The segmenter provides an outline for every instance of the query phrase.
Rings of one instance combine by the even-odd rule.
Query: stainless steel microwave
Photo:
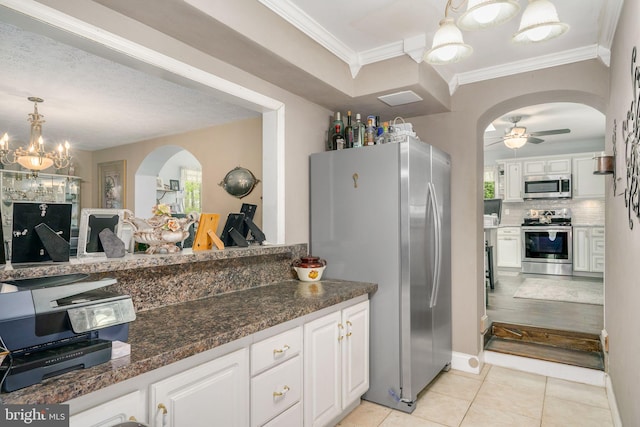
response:
[[[523,199],[548,199],[571,198],[572,196],[571,174],[563,174],[561,175],[525,176],[524,183]]]

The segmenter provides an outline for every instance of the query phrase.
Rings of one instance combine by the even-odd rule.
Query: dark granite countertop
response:
[[[10,393],[0,394],[0,398],[4,404],[51,404],[63,402],[131,378],[279,324],[362,295],[375,292],[378,286],[370,283],[326,280],[313,283],[288,280],[263,286],[140,312],[130,326],[129,341],[132,354],[88,369],[75,371],[46,380],[41,383]]]

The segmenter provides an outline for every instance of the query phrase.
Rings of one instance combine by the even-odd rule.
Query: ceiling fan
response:
[[[544,136],[570,133],[570,129],[558,129],[533,132],[527,133],[526,127],[518,126],[518,122],[522,119],[522,116],[512,116],[507,119],[514,125],[505,131],[505,135],[497,137],[499,140],[486,145],[488,147],[503,142],[508,148],[515,149],[520,148],[526,144],[524,143],[529,143],[538,144],[544,142],[544,140],[537,137]]]

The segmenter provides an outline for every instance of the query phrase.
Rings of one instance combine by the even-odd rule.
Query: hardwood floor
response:
[[[519,324],[559,330],[600,334],[604,325],[603,321],[604,311],[603,306],[599,305],[518,298],[512,297],[526,277],[537,277],[554,280],[563,281],[571,280],[592,281],[596,283],[602,283],[602,279],[581,277],[523,274],[517,271],[497,270],[497,282],[494,289],[488,289],[488,303],[486,311],[491,322],[499,322]]]

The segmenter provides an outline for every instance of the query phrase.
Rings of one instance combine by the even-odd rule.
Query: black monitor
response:
[[[70,203],[23,202],[13,202],[13,215],[11,255],[11,263],[21,263],[51,261],[51,258],[35,229],[39,224],[44,224],[68,243],[70,239],[71,225],[71,213],[72,207]]]

